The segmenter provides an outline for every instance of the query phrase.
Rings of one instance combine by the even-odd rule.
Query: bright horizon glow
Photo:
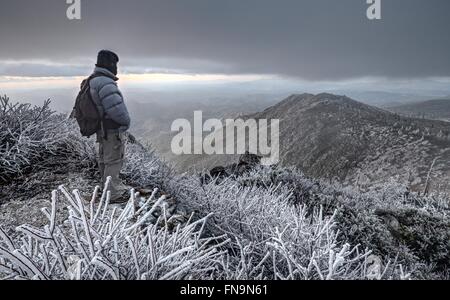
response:
[[[419,95],[425,97],[446,97],[450,95],[450,77],[435,77],[411,79],[393,79],[381,77],[366,77],[335,81],[311,81],[268,74],[204,74],[182,73],[154,73],[138,74],[122,73],[118,75],[120,88],[127,92],[134,88],[176,92],[214,87],[218,90],[214,93],[222,94],[229,91],[244,93],[299,93],[306,92],[315,93],[328,92],[340,94],[345,94],[355,92],[388,92],[407,95]],[[25,76],[0,76],[0,94],[10,94],[18,92],[26,92],[64,89],[74,94],[79,88],[81,81],[88,76],[33,77]]]
[[[151,85],[166,84],[195,83],[217,83],[244,82],[274,78],[273,76],[265,75],[234,75],[212,74],[178,74],[156,73],[150,74],[119,74],[118,77],[120,78],[119,82],[127,85],[140,84],[147,84]],[[74,87],[78,87],[81,81],[86,77],[82,76],[66,77],[29,77],[7,76],[0,76],[0,89],[8,90],[19,89],[61,88]]]

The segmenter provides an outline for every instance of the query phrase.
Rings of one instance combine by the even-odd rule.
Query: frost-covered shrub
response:
[[[370,277],[368,269],[371,251],[356,244],[349,244],[339,237],[341,233],[338,229],[335,214],[325,216],[323,207],[311,208],[304,204],[292,205],[292,192],[287,185],[264,185],[241,178],[231,178],[202,185],[194,178],[189,176],[177,180],[178,186],[185,191],[183,195],[191,208],[199,214],[210,212],[214,213],[207,224],[206,233],[212,236],[226,234],[230,239],[230,261],[226,279],[366,279]],[[380,270],[373,278],[399,278],[406,275],[401,275],[400,266],[386,260],[379,264]]]
[[[0,97],[0,183],[5,183],[23,174],[40,169],[54,169],[72,165],[85,168],[91,166],[95,160],[94,144],[80,138],[73,122],[68,120],[62,115],[54,113],[49,107],[50,101],[46,101],[42,107],[27,104],[11,103],[8,97]]]
[[[153,188],[155,187],[164,188],[166,183],[172,176],[172,169],[152,151],[147,149],[137,141],[134,138],[131,134],[128,134],[128,140],[126,144],[126,153],[125,165],[121,172],[127,181],[133,184],[134,186],[142,188]]]
[[[219,244],[214,237],[202,238],[202,231],[207,218],[177,226],[173,230],[169,230],[170,219],[166,219],[163,213],[154,224],[147,222],[158,207],[163,206],[165,198],[155,199],[156,190],[141,206],[137,205],[137,194],[132,193],[129,201],[124,209],[109,206],[109,193],[103,192],[101,198],[97,199],[98,189],[96,189],[90,202],[85,202],[76,189],[71,195],[63,186],[52,193],[52,208],[50,212],[44,208],[43,212],[49,220],[49,224],[43,228],[37,228],[27,225],[20,226],[16,230],[22,234],[17,238],[13,239],[0,230],[0,278],[13,279],[182,279],[208,279],[218,267],[218,262],[223,260],[223,252],[219,249],[226,241]],[[61,225],[58,221],[56,214],[58,205],[67,205],[69,215]]]
[[[411,271],[416,278],[448,278],[447,270],[450,262],[448,237],[450,223],[445,213],[446,201],[442,195],[433,199],[412,193],[405,193],[406,189],[394,185],[386,187],[384,191],[362,193],[352,188],[345,188],[338,184],[310,179],[294,168],[269,167],[258,167],[247,173],[239,176],[233,176],[207,184],[202,184],[194,178],[188,176],[176,180],[176,194],[194,210],[203,213],[214,211],[216,216],[210,220],[218,222],[216,227],[250,241],[251,245],[264,245],[255,241],[267,240],[269,236],[273,236],[274,228],[284,229],[287,225],[286,233],[297,226],[295,212],[302,211],[306,220],[313,224],[318,223],[316,217],[319,210],[324,219],[333,218],[333,229],[339,233],[336,237],[337,245],[360,245],[359,249],[368,249],[384,262],[391,261],[392,265],[387,270],[387,277],[401,277],[400,266]],[[260,248],[252,246],[253,255],[261,259],[266,253]],[[414,224],[406,217],[405,213],[418,221]],[[433,206],[434,215],[429,212],[428,206]],[[380,211],[386,212],[388,217],[380,215]],[[398,232],[397,222],[402,230]],[[214,227],[208,229],[214,232]]]
[[[51,210],[43,209],[43,213],[50,221],[43,229],[24,224],[16,229],[20,233],[13,240],[4,231],[0,231],[0,276],[7,279],[27,278],[32,279],[356,279],[400,277],[409,277],[391,264],[385,265],[369,251],[339,241],[334,216],[326,217],[320,209],[308,217],[306,207],[292,207],[287,201],[289,194],[278,187],[267,190],[256,187],[241,187],[230,181],[218,186],[211,183],[205,197],[197,198],[200,210],[208,209],[209,214],[196,220],[191,217],[183,225],[165,214],[165,196],[157,198],[157,190],[148,198],[143,198],[133,191],[125,208],[110,207],[109,202],[109,193],[104,191],[99,199],[97,187],[90,201],[84,201],[76,189],[71,195],[63,186],[52,193]],[[58,206],[67,206],[68,216],[57,216]],[[157,209],[163,213],[155,217]]]

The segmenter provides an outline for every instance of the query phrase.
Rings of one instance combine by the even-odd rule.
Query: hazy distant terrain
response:
[[[450,121],[450,97],[445,99],[437,99],[425,101],[420,102],[416,103],[392,107],[390,110],[397,113],[408,116],[420,118],[433,119],[446,121]]]
[[[346,91],[344,90],[342,91],[333,92],[333,94],[340,94],[349,96],[351,98],[370,105],[382,108],[389,108],[398,106],[403,105],[417,103],[423,101],[423,99],[430,99],[433,97],[425,93],[417,93],[395,92],[373,91]]]
[[[194,111],[202,111],[204,120],[211,118],[225,119],[238,117],[245,114],[255,113],[275,103],[277,98],[273,95],[261,95],[230,96],[226,97],[196,98],[183,97],[181,98],[172,97],[166,101],[155,100],[147,102],[130,102],[128,106],[133,119],[131,131],[145,143],[150,144],[157,153],[174,164],[178,164],[178,157],[173,154],[170,147],[172,138],[178,133],[171,131],[171,126],[173,121],[180,118],[193,121]]]

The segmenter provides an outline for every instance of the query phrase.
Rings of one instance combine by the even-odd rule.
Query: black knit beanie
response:
[[[119,62],[119,58],[118,55],[111,51],[107,50],[101,50],[98,54],[96,67],[97,66],[98,67],[107,69],[115,75],[117,75],[117,63]]]

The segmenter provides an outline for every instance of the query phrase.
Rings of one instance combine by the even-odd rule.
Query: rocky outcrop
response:
[[[262,157],[258,155],[247,152],[245,154],[241,155],[238,162],[234,164],[227,166],[219,166],[215,167],[207,172],[200,174],[200,180],[202,184],[206,184],[214,180],[219,184],[222,180],[231,176],[238,177],[250,171],[261,164]]]

